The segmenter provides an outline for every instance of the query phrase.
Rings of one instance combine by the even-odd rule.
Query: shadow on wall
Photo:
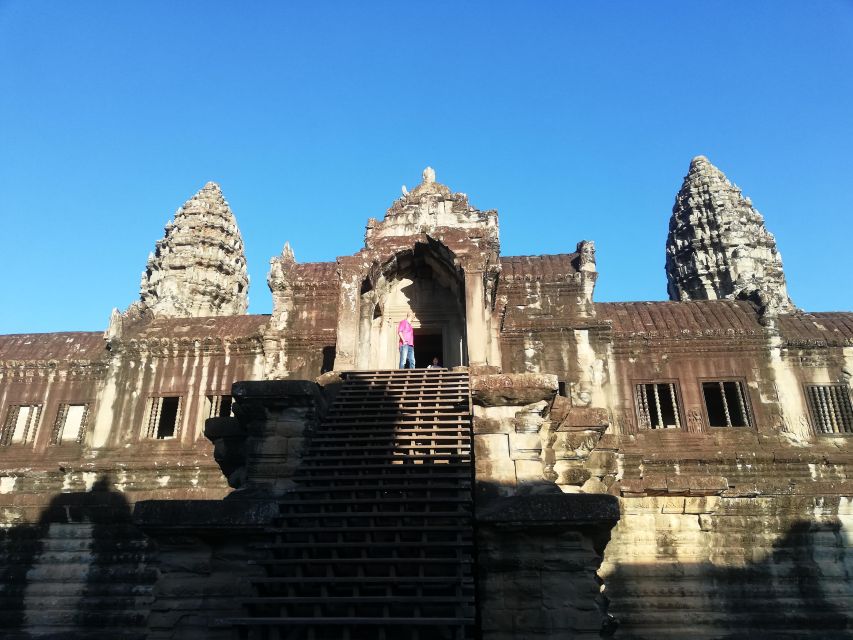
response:
[[[605,594],[612,623],[604,635],[624,639],[648,639],[789,640],[809,638],[825,640],[853,639],[853,560],[847,552],[841,523],[823,523],[797,520],[773,546],[772,551],[764,560],[729,568],[709,563],[679,563],[671,547],[669,555],[664,548],[660,563],[621,564],[605,580]],[[718,549],[715,555],[739,558],[750,551],[742,548],[743,542],[733,537],[730,546]]]
[[[120,640],[143,638],[152,587],[157,572],[147,567],[147,543],[145,537],[130,523],[131,509],[123,495],[111,489],[110,479],[103,475],[93,485],[91,491],[57,494],[42,513],[38,523],[18,525],[0,530],[0,635],[8,640],[41,637],[61,638],[69,640],[98,638]]]

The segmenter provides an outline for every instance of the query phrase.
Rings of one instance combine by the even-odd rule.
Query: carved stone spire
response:
[[[174,220],[167,223],[164,237],[156,243],[155,252],[149,255],[147,267],[142,277],[140,295],[142,305],[161,317],[202,317],[246,314],[248,304],[248,278],[242,240],[235,218],[218,185],[209,182],[177,211]]]
[[[403,187],[403,196],[395,201],[380,223],[373,218],[368,219],[365,238],[366,247],[370,247],[380,238],[405,236],[422,233],[430,233],[439,228],[480,229],[497,243],[498,239],[497,211],[481,211],[471,206],[466,194],[453,192],[449,187],[436,181],[436,174],[434,168],[428,166],[423,170],[421,183],[411,190]]]
[[[788,296],[781,258],[773,235],[766,229],[763,218],[736,186],[731,184],[722,172],[701,155],[693,159],[673,207],[666,247],[666,267],[669,297],[673,300],[741,299],[754,301],[764,313],[790,312],[795,308]]]

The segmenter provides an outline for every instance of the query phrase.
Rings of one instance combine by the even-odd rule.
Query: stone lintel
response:
[[[523,406],[544,400],[550,403],[556,395],[558,390],[558,377],[552,374],[520,373],[513,374],[475,375],[471,377],[471,384],[472,398],[474,404],[484,406],[501,406],[516,405]]]

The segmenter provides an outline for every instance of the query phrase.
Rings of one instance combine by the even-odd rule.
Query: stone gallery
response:
[[[217,184],[208,183],[178,210],[147,260],[137,302],[111,316],[105,331],[0,336],[0,625],[4,638],[204,639],[249,638],[504,639],[633,638],[853,638],[853,482],[848,476],[852,430],[853,312],[805,312],[788,297],[781,257],[762,216],[718,168],[701,156],[694,158],[673,206],[666,243],[667,302],[597,302],[593,293],[599,272],[593,241],[581,240],[564,255],[502,256],[497,211],[480,211],[425,170],[421,184],[395,201],[381,219],[368,219],[362,250],[324,263],[301,263],[289,245],[269,263],[272,315],[247,315],[249,282],[238,221]],[[397,370],[397,322],[411,311],[419,368]],[[437,357],[442,369],[422,368]]]

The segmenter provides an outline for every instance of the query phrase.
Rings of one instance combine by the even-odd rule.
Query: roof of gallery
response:
[[[105,345],[102,331],[96,332],[72,332],[38,333],[0,335],[0,360],[31,360],[96,359],[102,356]]]
[[[258,314],[256,315],[219,316],[184,318],[155,318],[147,322],[130,327],[123,337],[127,339],[136,339],[153,338],[167,336],[171,338],[190,337],[207,337],[246,336],[258,334],[270,319],[270,314]]]
[[[701,335],[711,333],[715,334],[730,332],[740,334],[763,335],[763,328],[759,322],[757,313],[750,303],[724,300],[678,302],[665,301],[651,302],[612,302],[595,304],[597,318],[611,321],[614,333],[621,335],[648,334],[652,332],[662,335]]]

